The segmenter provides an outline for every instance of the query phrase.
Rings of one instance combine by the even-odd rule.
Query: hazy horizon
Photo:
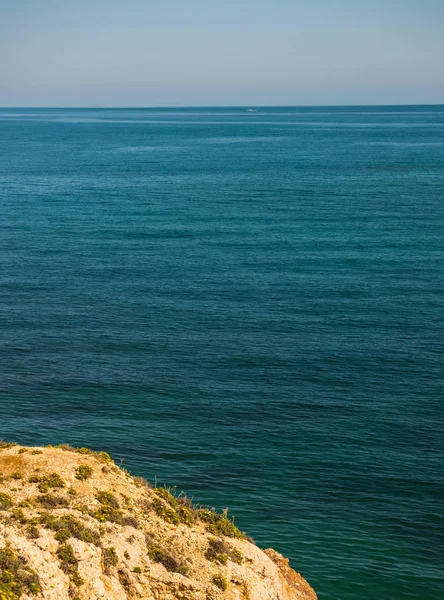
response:
[[[28,110],[32,109],[41,110],[47,109],[62,110],[119,110],[146,110],[169,109],[216,109],[221,108],[226,109],[235,108],[246,109],[251,108],[255,109],[280,108],[347,108],[410,107],[435,107],[444,106],[444,101],[437,103],[408,103],[386,104],[375,103],[371,104],[299,104],[243,104],[233,105],[235,104],[191,105],[172,105],[168,104],[160,105],[136,105],[132,106],[118,105],[113,106],[99,105],[80,105],[76,106],[64,105],[42,105],[40,106],[0,105],[0,109],[24,109]]]
[[[174,0],[165,5],[155,1],[131,0],[124,6],[116,0],[81,0],[73,5],[67,1],[43,0],[37,4],[26,0],[1,0],[0,51],[4,59],[0,65],[0,107],[106,108],[245,106],[352,106],[440,104],[444,102],[444,79],[442,75],[444,3],[434,0],[425,0],[420,5],[414,0],[375,1],[367,4],[344,0],[315,0],[309,6],[299,1],[279,0],[273,5],[265,0],[228,0],[222,5],[214,1],[190,0],[186,5]]]

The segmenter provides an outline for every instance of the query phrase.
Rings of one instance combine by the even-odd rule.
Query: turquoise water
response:
[[[270,108],[247,114],[245,109],[103,110],[0,109],[0,364],[1,368],[0,437],[32,444],[67,442],[106,450],[133,473],[182,488],[197,501],[220,508],[229,506],[238,524],[260,544],[281,550],[316,589],[321,600],[441,600],[444,596],[443,353],[444,107]]]

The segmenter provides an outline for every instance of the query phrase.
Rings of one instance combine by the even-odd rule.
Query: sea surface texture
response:
[[[98,110],[0,109],[0,370],[1,376],[0,437],[26,444],[68,443],[106,450],[133,473],[184,491],[198,503],[231,510],[238,524],[263,547],[274,546],[311,582],[322,600],[442,600],[444,596],[444,430],[443,426],[444,204],[444,107],[295,108],[168,109]]]

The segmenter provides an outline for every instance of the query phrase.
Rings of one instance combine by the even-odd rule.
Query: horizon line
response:
[[[188,105],[136,105],[132,106],[118,105],[114,106],[96,105],[81,105],[77,106],[63,105],[49,105],[45,106],[21,105],[0,105],[0,109],[100,109],[104,110],[121,109],[166,109],[225,108],[322,108],[351,108],[374,107],[407,107],[411,106],[420,107],[429,107],[444,106],[444,102],[438,103],[402,103],[374,104],[275,104],[232,104],[210,105],[204,104]]]

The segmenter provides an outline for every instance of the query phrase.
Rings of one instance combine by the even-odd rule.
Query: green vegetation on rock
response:
[[[4,450],[9,448],[17,446],[17,444],[13,442],[8,442],[1,440],[0,441],[0,450]]]
[[[172,524],[177,525],[181,523],[191,526],[197,521],[200,520],[207,523],[206,530],[216,536],[225,536],[240,539],[246,539],[246,535],[238,529],[228,515],[226,510],[219,513],[214,509],[208,509],[194,506],[190,500],[184,496],[175,496],[170,489],[156,487],[153,492],[159,497],[153,499],[151,507],[159,517]]]
[[[96,499],[100,503],[99,507],[89,513],[93,517],[97,519],[98,521],[103,523],[107,521],[116,523],[125,526],[130,526],[135,528],[139,527],[138,521],[131,515],[125,514],[120,510],[120,504],[112,493],[108,491],[101,491],[96,494]]]
[[[226,510],[221,513],[217,513],[213,508],[212,510],[206,509],[199,509],[197,512],[199,518],[207,524],[206,528],[208,532],[212,533],[213,535],[231,537],[239,539],[245,539],[245,534],[239,530],[228,516]]]
[[[46,508],[68,507],[69,503],[68,500],[62,496],[56,496],[49,494],[44,494],[37,496],[36,501],[40,504]]]
[[[167,570],[171,572],[176,572],[185,575],[188,573],[188,567],[182,563],[168,552],[162,548],[158,545],[153,544],[147,546],[148,557],[155,562],[162,564]]]
[[[7,510],[13,506],[13,501],[11,497],[7,494],[3,492],[0,492],[0,510]]]
[[[239,550],[230,546],[225,540],[212,538],[211,537],[205,556],[210,561],[225,565],[230,560],[240,565],[243,561],[243,557]]]
[[[20,598],[25,593],[29,595],[34,596],[41,592],[39,577],[35,571],[29,568],[26,559],[19,555],[10,546],[5,546],[0,552],[0,600],[12,600]]]
[[[75,555],[72,546],[69,544],[63,544],[58,548],[57,553],[61,563],[61,567],[64,572],[68,574],[72,582],[77,586],[81,585],[83,581],[78,572],[78,560]]]
[[[108,575],[110,572],[110,568],[118,565],[118,559],[116,551],[114,547],[102,548],[102,559],[104,567],[104,572]]]
[[[213,583],[224,592],[227,589],[228,585],[227,579],[224,576],[220,575],[214,575],[212,579]]]
[[[48,492],[52,488],[65,488],[65,483],[61,477],[56,473],[52,473],[44,476],[35,475],[31,476],[28,481],[31,483],[37,483],[39,491],[44,494]]]
[[[78,480],[83,481],[87,479],[92,476],[93,470],[90,466],[86,465],[80,465],[76,470],[75,476]]]
[[[40,516],[40,523],[46,528],[56,532],[55,538],[61,543],[65,543],[71,536],[84,542],[100,546],[100,535],[90,528],[86,526],[72,515],[69,514],[58,517],[49,513],[46,513]]]

